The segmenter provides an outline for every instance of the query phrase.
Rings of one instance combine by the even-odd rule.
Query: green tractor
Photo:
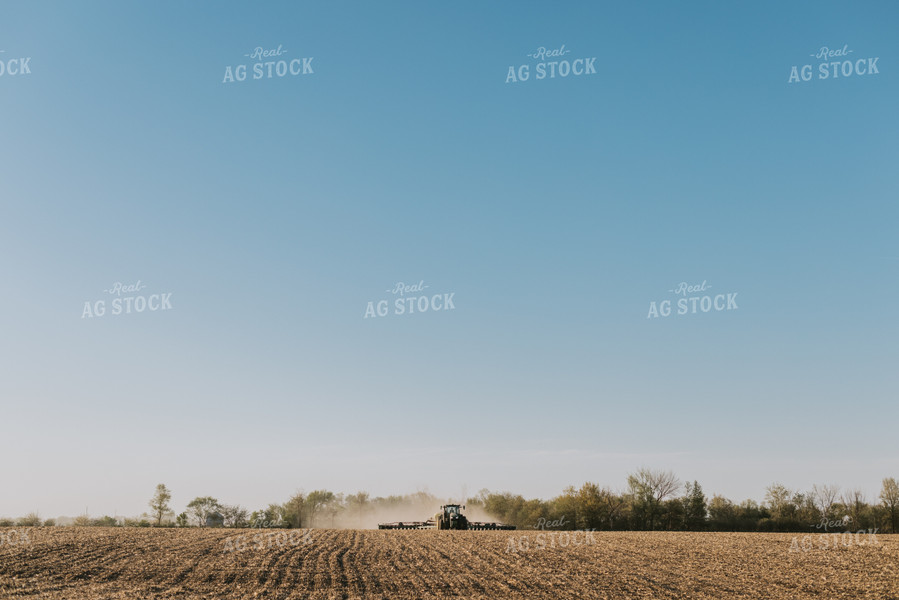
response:
[[[465,507],[458,504],[448,504],[440,507],[440,512],[436,513],[433,518],[426,521],[408,521],[377,524],[379,529],[428,529],[449,530],[514,530],[516,526],[492,522],[484,522],[470,521],[461,512]]]
[[[460,511],[466,507],[456,504],[441,505],[441,512],[436,513],[433,519],[438,530],[468,530],[468,520]]]

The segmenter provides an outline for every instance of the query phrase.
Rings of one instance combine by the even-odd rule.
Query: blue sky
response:
[[[445,496],[487,488],[547,497],[588,480],[623,487],[627,473],[643,466],[667,469],[736,500],[761,497],[774,480],[802,489],[821,482],[863,488],[873,500],[882,477],[899,475],[895,438],[899,271],[897,20],[896,3],[634,3],[391,3],[63,3],[2,2],[0,60],[30,56],[31,75],[0,78],[0,273],[0,412],[4,417],[0,514],[139,513],[159,481],[174,489],[176,506],[204,494],[253,508],[316,488],[389,494],[426,489]],[[648,308],[682,280],[737,294],[738,310],[647,319]],[[171,292],[172,310],[81,319],[83,306],[114,283],[141,280],[146,294]],[[394,283],[423,281],[435,293],[454,293],[456,310],[363,319],[367,302],[389,298]],[[223,74],[256,47],[285,48],[285,58],[311,57],[314,74],[222,84]],[[574,57],[596,57],[596,74],[506,84],[508,67],[535,63],[527,54],[564,45]],[[878,56],[877,75],[817,80],[817,49],[846,46],[852,59]],[[813,63],[816,79],[789,84],[790,68]]]

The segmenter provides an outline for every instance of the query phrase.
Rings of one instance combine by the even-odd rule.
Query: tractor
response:
[[[441,511],[435,514],[433,520],[438,530],[468,530],[468,520],[460,511],[466,507],[455,504],[448,504],[440,507]]]
[[[378,529],[427,529],[450,530],[514,530],[516,526],[492,522],[480,522],[470,521],[461,512],[465,507],[458,504],[448,504],[440,507],[440,512],[436,513],[433,518],[426,521],[413,521],[382,523],[378,525]]]

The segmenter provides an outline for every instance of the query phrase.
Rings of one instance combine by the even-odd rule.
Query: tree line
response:
[[[842,490],[836,485],[814,485],[810,491],[791,490],[778,482],[768,486],[762,504],[750,499],[738,504],[720,495],[707,496],[697,481],[681,483],[672,472],[641,469],[628,476],[626,490],[615,492],[610,487],[587,482],[579,488],[570,487],[552,500],[526,499],[519,495],[481,492],[468,504],[479,504],[490,514],[519,528],[528,529],[550,524],[559,529],[702,531],[719,531],[806,532],[810,530],[859,529],[878,528],[885,533],[899,533],[899,485],[895,478],[884,478],[879,496],[871,503],[859,489]]]
[[[885,533],[899,533],[899,485],[895,478],[884,478],[877,498],[870,502],[860,489],[841,490],[837,485],[814,485],[810,491],[791,490],[778,482],[768,486],[762,504],[748,499],[738,504],[718,494],[708,498],[697,481],[682,483],[672,472],[642,468],[628,476],[626,489],[619,491],[589,481],[578,488],[571,486],[552,499],[526,499],[521,495],[483,491],[463,501],[470,511],[480,511],[499,521],[521,529],[552,528],[564,530],[760,531],[764,532],[878,528]],[[346,495],[325,490],[296,493],[283,503],[273,503],[252,512],[241,506],[225,504],[210,496],[194,498],[177,516],[171,508],[171,493],[164,484],[159,484],[149,504],[150,511],[138,519],[122,519],[106,516],[95,519],[82,515],[71,524],[86,526],[131,526],[289,528],[372,527],[372,518],[389,514],[396,520],[425,520],[445,501],[426,492],[374,498],[364,491]],[[18,520],[0,519],[0,525],[55,525],[54,520],[42,521],[35,513]]]

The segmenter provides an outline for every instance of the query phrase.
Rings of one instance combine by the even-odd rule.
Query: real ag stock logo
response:
[[[393,315],[399,315],[454,310],[454,292],[445,292],[433,294],[424,290],[431,288],[422,280],[415,284],[407,284],[403,282],[398,282],[385,292],[393,294]],[[371,318],[384,317],[390,314],[390,301],[382,299],[378,301],[368,301],[363,319]]]
[[[595,63],[597,57],[583,58],[563,58],[572,52],[563,45],[559,48],[551,49],[542,46],[532,53],[525,55],[533,60],[538,62],[534,63],[534,79],[539,80],[547,78],[553,79],[557,77],[564,78],[571,76],[579,76],[596,74]],[[526,63],[517,67],[509,65],[505,83],[514,83],[528,81],[531,75],[531,63]]]
[[[295,529],[287,531],[267,532],[260,532],[253,535],[248,534],[229,537],[224,543],[222,553],[240,553],[249,550],[260,551],[277,547],[282,549],[288,546],[311,545],[313,541],[310,529],[300,530]]]
[[[151,295],[134,295],[148,287],[139,280],[133,284],[114,283],[109,289],[104,289],[103,292],[112,296],[109,307],[109,314],[116,316],[123,314],[140,313],[147,311],[151,312],[171,310],[173,308],[171,302],[172,292],[149,294]],[[82,318],[104,317],[107,313],[107,304],[105,299],[84,302]]]
[[[31,75],[30,64],[31,57],[25,57],[7,58],[5,50],[0,50],[0,77],[7,76]]]
[[[530,534],[507,538],[505,553],[522,553],[534,550],[543,550],[549,548],[566,548],[570,546],[592,545],[596,544],[594,528],[580,530],[540,532],[534,536],[532,544]]]
[[[792,539],[789,553],[813,551],[817,545],[817,550],[826,550],[830,548],[837,550],[854,546],[858,547],[865,546],[880,546],[880,542],[876,537],[879,528],[872,529],[861,529],[854,533],[851,531],[806,535],[802,537],[801,542],[795,535]]]
[[[314,74],[312,66],[313,57],[287,58],[287,52],[280,43],[276,49],[266,49],[261,46],[256,47],[252,52],[242,55],[255,63],[232,65],[226,66],[222,83],[244,82],[247,78],[248,72],[253,80],[279,78],[287,76],[309,75]]]
[[[31,543],[27,530],[23,528],[6,531],[0,531],[0,549],[4,546],[12,547],[19,546],[29,546]]]
[[[847,43],[841,48],[832,49],[827,46],[823,46],[814,53],[808,56],[819,60],[817,71],[818,79],[836,79],[841,77],[845,78],[853,76],[875,75],[880,73],[876,65],[879,57],[855,58],[848,57],[855,52],[849,48]],[[806,64],[802,66],[792,66],[788,83],[811,81],[814,73],[812,64]]]
[[[704,279],[702,283],[691,285],[686,282],[682,282],[668,291],[678,297],[674,306],[677,315],[694,314],[698,312],[707,313],[713,310],[717,312],[734,310],[738,309],[736,302],[737,292],[732,292],[721,294],[715,294],[693,295],[702,293],[713,288]],[[672,301],[667,299],[659,302],[651,301],[647,318],[669,317],[672,313]]]

